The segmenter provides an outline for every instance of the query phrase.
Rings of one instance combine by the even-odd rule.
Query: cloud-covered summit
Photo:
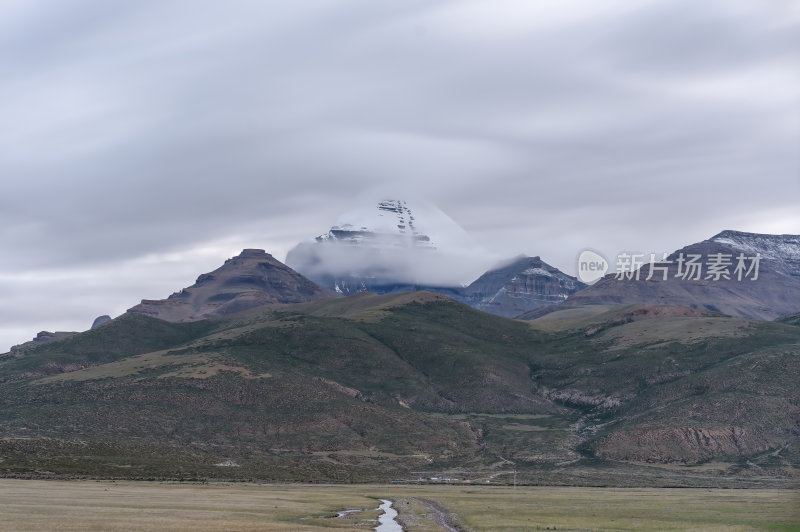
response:
[[[457,223],[434,205],[421,201],[413,203],[400,199],[382,199],[366,202],[339,216],[328,232],[300,243],[287,254],[287,265],[310,278],[336,291],[348,293],[382,285],[404,284],[426,286],[462,286],[477,277],[492,260]]]

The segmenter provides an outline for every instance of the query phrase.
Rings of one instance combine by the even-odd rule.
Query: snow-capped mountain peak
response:
[[[368,243],[369,245],[410,246],[435,248],[430,236],[419,230],[413,212],[405,200],[380,200],[375,208],[362,209],[351,211],[340,216],[328,232],[316,238],[317,242],[335,241],[357,245]]]

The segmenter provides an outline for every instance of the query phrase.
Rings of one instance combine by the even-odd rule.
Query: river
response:
[[[398,512],[392,507],[392,502],[388,500],[381,500],[382,504],[378,508],[384,512],[379,518],[379,525],[375,528],[376,532],[403,532],[403,529],[401,525],[394,520],[398,516]]]

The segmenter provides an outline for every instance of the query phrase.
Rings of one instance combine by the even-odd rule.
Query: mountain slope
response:
[[[262,250],[245,248],[240,255],[228,260],[217,270],[199,276],[195,284],[171,295],[166,300],[145,300],[127,311],[174,322],[193,321],[232,314],[246,309],[269,304],[295,303],[329,297],[334,295],[273,258]]]
[[[497,344],[499,331],[483,314],[434,294],[405,294],[381,297],[368,295],[297,305],[259,308],[218,322],[170,323],[130,313],[94,331],[31,350],[24,357],[0,356],[0,372],[3,376],[0,421],[9,440],[0,449],[0,472],[24,471],[31,460],[25,449],[35,446],[39,467],[101,475],[241,475],[280,479],[380,479],[404,471],[444,464],[455,459],[465,463],[481,459],[480,431],[461,420],[436,414],[476,410],[560,412],[565,409],[529,395],[526,367],[513,346]],[[103,458],[78,459],[80,467],[70,458],[64,466],[59,461],[65,452],[85,453],[87,448],[99,448]],[[521,342],[529,333],[528,326],[513,323],[502,332],[516,334]],[[232,457],[242,468],[222,470],[212,465]],[[172,457],[168,465],[147,459],[153,455]],[[106,353],[107,345],[116,345],[117,353]],[[114,467],[121,460],[133,469]]]
[[[794,390],[793,377],[800,369],[800,338],[791,326],[722,316],[681,307],[640,305],[625,307],[568,322],[542,322],[541,326],[562,335],[564,352],[572,353],[578,366],[586,365],[584,371],[567,370],[541,371],[540,383],[556,389],[550,395],[572,403],[600,404],[588,418],[586,439],[581,448],[595,456],[615,460],[662,463],[700,463],[711,460],[734,461],[746,456],[762,465],[782,463],[781,467],[797,468],[792,456],[800,450],[800,395]],[[577,342],[576,332],[582,332],[585,339]],[[593,389],[592,399],[585,396],[588,389]],[[569,380],[568,390],[561,388]]]
[[[261,307],[212,321],[173,323],[131,313],[96,329],[16,355],[0,355],[0,422],[5,438],[0,444],[0,473],[19,474],[35,471],[101,476],[203,478],[263,478],[289,480],[384,480],[418,471],[459,471],[468,478],[498,480],[513,468],[530,481],[664,485],[726,485],[726,477],[797,478],[800,465],[800,393],[792,381],[800,369],[800,329],[790,324],[760,322],[671,307],[627,307],[576,319],[528,324],[487,315],[439,295],[422,293],[379,296],[368,294],[296,304]],[[687,463],[686,472],[640,465]],[[719,464],[711,472],[700,466],[709,460]],[[240,467],[220,467],[229,459]]]
[[[771,320],[800,310],[800,235],[768,235],[730,231],[724,231],[707,240],[687,246],[668,256],[669,264],[656,263],[656,267],[666,267],[668,272],[665,281],[663,271],[654,269],[652,278],[647,280],[650,270],[649,263],[641,267],[638,279],[618,279],[613,275],[608,275],[593,285],[569,297],[562,307],[552,307],[549,311],[592,305],[622,305],[639,303],[679,305],[749,318]],[[688,267],[679,264],[679,258],[687,259],[693,255],[699,256],[702,269],[698,280],[693,273],[685,279],[678,273],[689,273]],[[725,269],[729,278],[719,277],[708,271],[708,263],[720,254],[729,264]],[[523,319],[536,319],[547,311],[541,310],[528,313]],[[745,267],[740,280],[736,269],[741,255]],[[757,268],[750,270],[755,256],[760,256]]]

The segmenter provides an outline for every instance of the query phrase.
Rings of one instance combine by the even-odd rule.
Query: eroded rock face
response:
[[[696,464],[720,456],[736,457],[749,455],[773,448],[777,444],[762,433],[735,426],[717,427],[654,427],[650,429],[638,429],[617,431],[599,441],[596,448],[597,457],[625,461]]]
[[[229,259],[219,269],[199,276],[195,284],[171,295],[166,300],[145,300],[127,311],[174,322],[193,321],[223,316],[263,305],[305,302],[333,296],[333,294],[304,277],[260,249],[246,249],[236,257]]]

